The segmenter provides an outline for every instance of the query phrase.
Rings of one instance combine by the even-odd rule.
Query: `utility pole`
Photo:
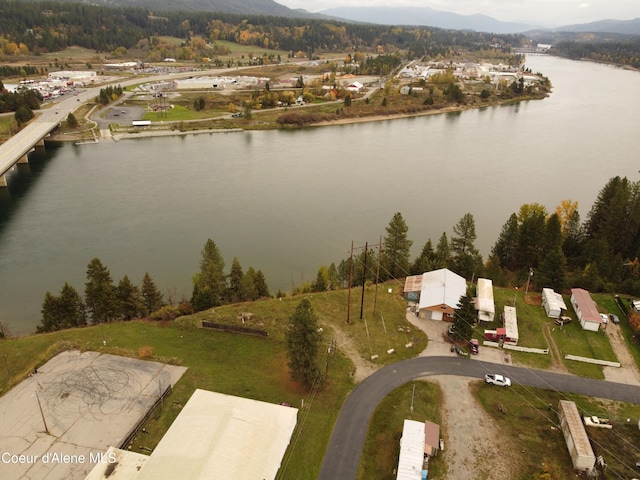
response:
[[[353,271],[353,239],[351,244],[350,259],[350,267],[349,278],[348,293],[347,318],[346,323],[349,324],[350,322],[350,305],[351,291]]]
[[[354,247],[352,242],[350,256],[350,266],[348,299],[347,312],[347,318],[346,323],[349,324],[350,322],[350,310],[351,288],[353,277],[353,256],[354,250],[365,250],[365,258],[363,278],[362,286],[363,290],[362,292],[361,307],[360,319],[364,318],[363,317],[363,311],[364,293],[366,281],[367,254],[368,248],[368,242],[366,242],[365,246],[358,247]],[[382,242],[380,244],[372,245],[372,247],[380,246]],[[378,274],[379,272],[379,265],[378,267]]]
[[[382,242],[382,236],[380,236],[380,238],[378,246],[378,260],[376,278],[375,290],[374,299],[374,305],[373,312],[375,318],[377,303],[377,293],[378,289],[379,277],[381,258],[381,251],[383,243]]]
[[[368,242],[365,243],[364,258],[363,274],[362,287],[361,304],[360,315],[360,319],[364,318],[363,317],[363,313],[364,297],[366,283],[367,267],[367,260]]]
[[[12,375],[9,366],[6,353],[3,354],[3,355],[6,368],[9,380],[10,382],[12,378]]]
[[[529,283],[530,285],[530,280],[532,277],[534,273],[533,269],[534,268],[530,267],[529,277],[528,278],[526,286],[525,295],[525,300],[526,302],[526,297],[528,293]]]

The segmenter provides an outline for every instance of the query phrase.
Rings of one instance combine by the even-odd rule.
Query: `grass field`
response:
[[[515,385],[508,389],[490,388],[479,382],[476,386],[475,393],[485,409],[492,417],[503,434],[513,442],[514,452],[521,452],[517,457],[509,460],[515,463],[520,474],[517,478],[523,480],[532,478],[554,480],[561,480],[575,477],[567,447],[562,433],[558,426],[557,408],[559,400],[575,401],[580,412],[587,415],[595,415],[611,419],[614,426],[612,430],[593,428],[588,430],[596,456],[602,455],[608,465],[606,478],[633,478],[636,474],[634,466],[637,454],[636,446],[640,443],[640,432],[637,425],[637,420],[640,416],[640,406],[621,402],[614,402]],[[633,422],[627,422],[627,418],[632,418]]]
[[[322,354],[321,360],[328,373],[328,384],[318,391],[306,392],[290,381],[283,333],[300,297],[226,306],[168,323],[139,321],[121,322],[0,341],[0,352],[4,365],[0,364],[0,394],[26,376],[58,351],[74,348],[138,357],[142,346],[152,347],[152,360],[187,366],[188,370],[160,409],[156,410],[144,426],[148,433],[138,435],[133,442],[133,450],[144,453],[155,447],[195,389],[200,388],[275,403],[285,402],[301,409],[291,445],[284,460],[280,479],[311,480],[317,477],[328,439],[342,404],[353,386],[353,365],[342,353],[342,347],[362,351],[368,358],[368,352],[379,351],[381,364],[412,357],[426,346],[426,337],[421,333],[404,331],[410,326],[404,318],[404,302],[395,294],[391,295],[380,289],[376,303],[379,315],[373,317],[374,286],[366,289],[364,314],[367,324],[359,318],[360,292],[356,288],[352,295],[350,324],[345,324],[347,292],[339,291],[308,295],[323,327],[326,345],[335,336],[339,337],[337,352],[330,356]],[[205,330],[198,327],[203,318],[223,323],[242,324],[238,314],[250,311],[254,315],[245,325],[270,331],[268,337],[256,337]],[[407,341],[406,334],[416,339],[416,346],[410,349],[403,347]],[[397,351],[392,355],[385,354],[389,345]]]
[[[369,284],[365,291],[362,321],[360,315],[361,289],[353,289],[351,297],[350,322],[346,324],[348,291],[337,291],[308,295],[320,320],[326,345],[335,337],[338,347],[335,355],[321,357],[329,376],[327,386],[315,392],[304,391],[289,379],[284,337],[286,327],[300,296],[224,306],[166,323],[143,321],[121,322],[0,341],[0,395],[60,350],[75,348],[138,357],[144,345],[152,348],[151,360],[186,366],[188,370],[164,403],[145,424],[146,433],[134,438],[133,449],[143,454],[154,448],[195,389],[200,388],[275,403],[285,402],[301,409],[298,424],[279,479],[313,479],[317,477],[328,439],[342,404],[353,387],[354,364],[346,357],[355,353],[366,359],[378,354],[375,363],[382,365],[415,356],[426,347],[426,337],[405,321],[405,302],[400,297],[401,284],[397,283],[377,287]],[[517,385],[510,389],[479,388],[475,393],[502,430],[527,454],[517,459],[523,479],[542,472],[542,464],[555,474],[549,478],[567,478],[568,455],[561,436],[551,428],[555,420],[547,407],[565,396],[557,392],[531,389]],[[424,382],[413,382],[393,392],[378,408],[374,415],[358,478],[388,478],[390,466],[397,462],[398,437],[403,418],[428,419],[438,423],[441,395],[438,387]],[[603,452],[611,444],[640,441],[626,425],[626,418],[632,418],[634,425],[640,417],[640,406],[575,397],[583,410],[612,419],[621,435],[601,440]],[[604,336],[579,330],[575,321],[563,328],[562,338],[554,331],[561,349],[566,352],[596,354],[601,358],[609,354],[608,342],[603,343]],[[256,337],[199,329],[203,320],[268,330],[269,337]],[[522,291],[516,299],[526,320],[535,324],[548,321],[541,306],[525,304]],[[513,291],[495,289],[496,303],[502,305],[513,300]],[[436,458],[431,465],[430,473],[446,472],[446,466]],[[413,416],[408,414],[412,383],[417,391]],[[609,308],[609,296],[596,297],[603,307]],[[534,328],[521,341],[532,335],[536,340],[536,332]],[[597,371],[579,372],[598,377]],[[610,467],[617,462],[607,458]]]
[[[423,422],[427,420],[437,424],[441,424],[440,409],[442,402],[442,394],[438,386],[430,382],[416,381],[404,385],[391,392],[379,405],[374,413],[370,423],[357,476],[358,480],[372,479],[381,480],[394,480],[400,449],[400,441],[403,429],[403,423],[405,419]],[[435,456],[429,460],[429,477],[442,478],[446,469],[441,456]]]

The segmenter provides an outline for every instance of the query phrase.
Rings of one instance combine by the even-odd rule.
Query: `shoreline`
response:
[[[254,129],[236,128],[217,128],[186,130],[174,130],[170,129],[162,130],[152,130],[132,132],[112,133],[110,139],[115,142],[128,139],[136,139],[150,137],[179,136],[226,133],[238,133],[253,130],[260,130],[299,129],[311,127],[322,127],[373,122],[451,113],[483,108],[499,106],[533,100],[544,100],[549,94],[542,97],[529,97],[521,99],[490,103],[485,105],[462,105],[450,106],[438,109],[409,113],[402,113],[383,115],[378,115],[344,118],[312,123],[298,126],[282,127],[276,124],[271,127]],[[77,136],[70,132],[53,134],[47,141],[52,142],[82,142],[87,140],[83,137]],[[108,140],[102,136],[102,140]]]

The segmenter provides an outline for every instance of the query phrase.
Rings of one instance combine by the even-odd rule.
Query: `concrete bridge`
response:
[[[68,114],[75,110],[83,103],[96,95],[95,89],[90,89],[75,95],[71,95],[47,109],[39,110],[30,124],[0,146],[0,187],[7,187],[7,174],[19,163],[28,163],[28,155],[38,146],[44,146],[44,140],[62,121],[66,120]]]

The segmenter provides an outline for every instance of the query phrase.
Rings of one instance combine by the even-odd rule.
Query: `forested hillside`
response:
[[[620,65],[629,65],[636,68],[640,68],[640,35],[603,32],[549,31],[533,31],[525,33],[527,37],[539,43],[554,45],[550,50],[551,54],[573,59],[612,63]]]
[[[5,1],[0,4],[0,55],[15,56],[58,51],[72,45],[93,49],[99,52],[113,52],[120,47],[130,49],[142,42],[152,42],[159,37],[166,36],[181,38],[188,42],[194,37],[202,37],[211,42],[226,40],[242,44],[295,52],[316,53],[351,49],[388,52],[402,50],[412,59],[426,54],[447,56],[457,48],[477,50],[493,47],[508,52],[510,48],[528,42],[522,35],[499,35],[428,28],[410,28],[352,24],[315,20],[200,12],[166,12],[160,16],[142,8],[107,8],[74,3]]]

